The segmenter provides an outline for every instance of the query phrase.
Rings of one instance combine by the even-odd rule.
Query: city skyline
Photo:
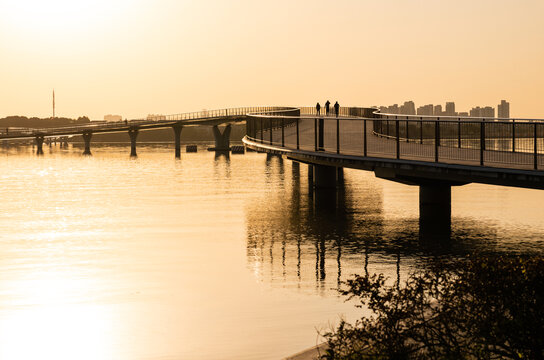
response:
[[[510,103],[503,99],[497,106],[497,113],[495,113],[495,108],[491,106],[474,106],[468,111],[463,111],[457,112],[455,102],[451,101],[445,103],[445,107],[442,111],[442,104],[428,104],[420,106],[416,108],[415,102],[410,100],[403,103],[403,105],[395,104],[387,106],[380,106],[378,107],[382,113],[430,116],[454,116],[467,117],[506,118],[515,117],[510,115]]]
[[[170,114],[195,110],[260,105],[295,105],[338,100],[341,106],[355,106],[390,103],[392,99],[409,98],[418,103],[438,103],[445,98],[455,99],[458,108],[467,109],[473,104],[494,104],[497,99],[506,98],[516,105],[516,117],[544,117],[540,108],[541,84],[544,80],[544,49],[533,45],[543,42],[544,26],[538,17],[544,10],[542,1],[526,1],[521,5],[505,1],[422,1],[417,3],[397,1],[376,2],[344,0],[332,4],[326,1],[274,2],[228,1],[153,1],[99,0],[92,3],[53,0],[46,3],[35,0],[5,0],[0,3],[1,98],[0,116],[19,115],[46,117],[51,114],[50,91],[55,87],[58,116],[76,117],[86,115],[93,119],[102,119],[104,114],[120,114],[128,118],[144,117],[151,113]]]

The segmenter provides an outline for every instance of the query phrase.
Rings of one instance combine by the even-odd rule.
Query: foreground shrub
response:
[[[342,293],[352,299],[358,299],[358,307],[367,306],[374,315],[359,320],[354,324],[342,322],[336,330],[325,334],[329,347],[321,359],[544,359],[544,301],[544,258],[512,256],[507,257],[479,257],[431,266],[428,270],[413,273],[401,288],[398,283],[388,287],[383,275],[357,276],[346,283]]]

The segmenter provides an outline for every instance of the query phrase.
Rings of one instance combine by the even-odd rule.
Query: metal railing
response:
[[[392,114],[381,114],[374,109],[364,108],[341,108],[340,117],[317,116],[315,108],[300,108],[301,116],[269,116],[261,113],[249,116],[247,137],[255,142],[292,149],[371,157],[438,162],[444,163],[500,167],[505,168],[541,170],[544,166],[544,121],[537,119],[493,119],[396,115]]]
[[[156,127],[163,125],[167,127],[178,122],[193,120],[206,120],[222,118],[229,118],[244,117],[250,113],[271,113],[291,110],[294,111],[299,109],[297,108],[274,106],[269,106],[265,107],[243,107],[214,110],[207,110],[170,115],[159,115],[149,116],[145,119],[138,119],[110,122],[94,122],[82,125],[44,128],[30,128],[26,129],[16,128],[12,128],[0,129],[0,139],[6,139],[43,136],[47,137],[51,137],[71,134],[76,135],[96,131],[122,131],[128,128],[138,128],[147,126]]]

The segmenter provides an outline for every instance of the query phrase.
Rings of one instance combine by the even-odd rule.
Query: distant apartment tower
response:
[[[111,122],[118,121],[122,121],[122,116],[120,115],[115,115],[109,114],[104,116],[104,121]]]
[[[412,115],[416,115],[415,104],[413,101],[406,101],[400,108],[400,112],[401,114]]]
[[[434,106],[434,108],[433,115],[438,116],[444,115],[443,114],[442,107],[441,105],[438,105]]]
[[[488,106],[483,108],[478,106],[479,107],[472,108],[470,111],[470,116],[473,117],[494,118],[495,116],[495,112],[494,108]]]
[[[495,109],[492,107],[487,106],[483,108],[482,109],[482,117],[494,118],[495,116]]]
[[[417,108],[417,115],[430,116],[432,116],[434,112],[434,108],[433,104],[429,104]]]
[[[399,108],[398,104],[393,104],[387,108],[387,113],[394,114],[399,114]]]
[[[500,118],[509,118],[510,116],[510,106],[509,102],[505,101],[506,100],[501,100],[501,103],[498,105],[497,110],[498,114],[496,115]]]
[[[446,102],[445,110],[444,115],[449,116],[454,116],[458,114],[455,111],[455,103],[453,102]]]
[[[473,107],[470,111],[470,117],[482,117],[481,107],[477,106],[478,107]]]

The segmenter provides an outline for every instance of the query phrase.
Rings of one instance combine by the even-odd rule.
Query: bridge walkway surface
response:
[[[515,152],[500,150],[500,140],[494,146],[490,144],[483,153],[486,167],[534,170],[534,153],[521,151]],[[340,117],[338,121],[342,122],[340,133],[340,153],[345,155],[364,156],[364,126],[363,122],[348,118]],[[464,140],[461,148],[457,147],[457,141],[446,141],[445,146],[438,146],[438,158],[440,163],[480,166],[480,149],[469,148],[474,141]],[[367,137],[367,157],[372,157],[396,159],[396,140],[373,133],[374,124],[372,119],[367,119],[367,134],[373,134]],[[435,144],[406,141],[399,142],[399,151],[403,160],[426,161],[435,162]],[[320,117],[325,120],[323,145],[316,150],[331,153],[337,153],[335,117]],[[308,121],[301,121],[299,126],[300,150],[315,151],[315,142],[314,137],[315,125]],[[296,129],[292,126],[284,128],[284,147],[292,149],[296,147]],[[272,130],[274,140],[272,145],[281,147],[281,129],[276,128]],[[538,154],[538,164],[544,167],[544,154]],[[264,130],[264,139],[269,139],[271,130]]]
[[[341,116],[338,118],[331,116],[302,115],[298,117],[275,117],[264,115],[252,115],[254,121],[260,121],[263,126],[247,136],[244,140],[247,146],[256,150],[278,153],[302,162],[341,167],[350,167],[375,171],[377,176],[417,185],[426,179],[446,181],[455,186],[473,182],[534,188],[544,188],[544,146],[542,138],[524,137],[513,139],[487,136],[482,140],[480,134],[471,134],[465,138],[458,136],[443,136],[438,143],[432,138],[405,138],[388,136],[379,132],[380,125],[384,120],[377,118],[368,118]],[[498,124],[488,123],[488,128]],[[511,149],[514,141],[517,149]],[[273,126],[266,125],[272,121]],[[282,121],[284,126],[278,125]]]

